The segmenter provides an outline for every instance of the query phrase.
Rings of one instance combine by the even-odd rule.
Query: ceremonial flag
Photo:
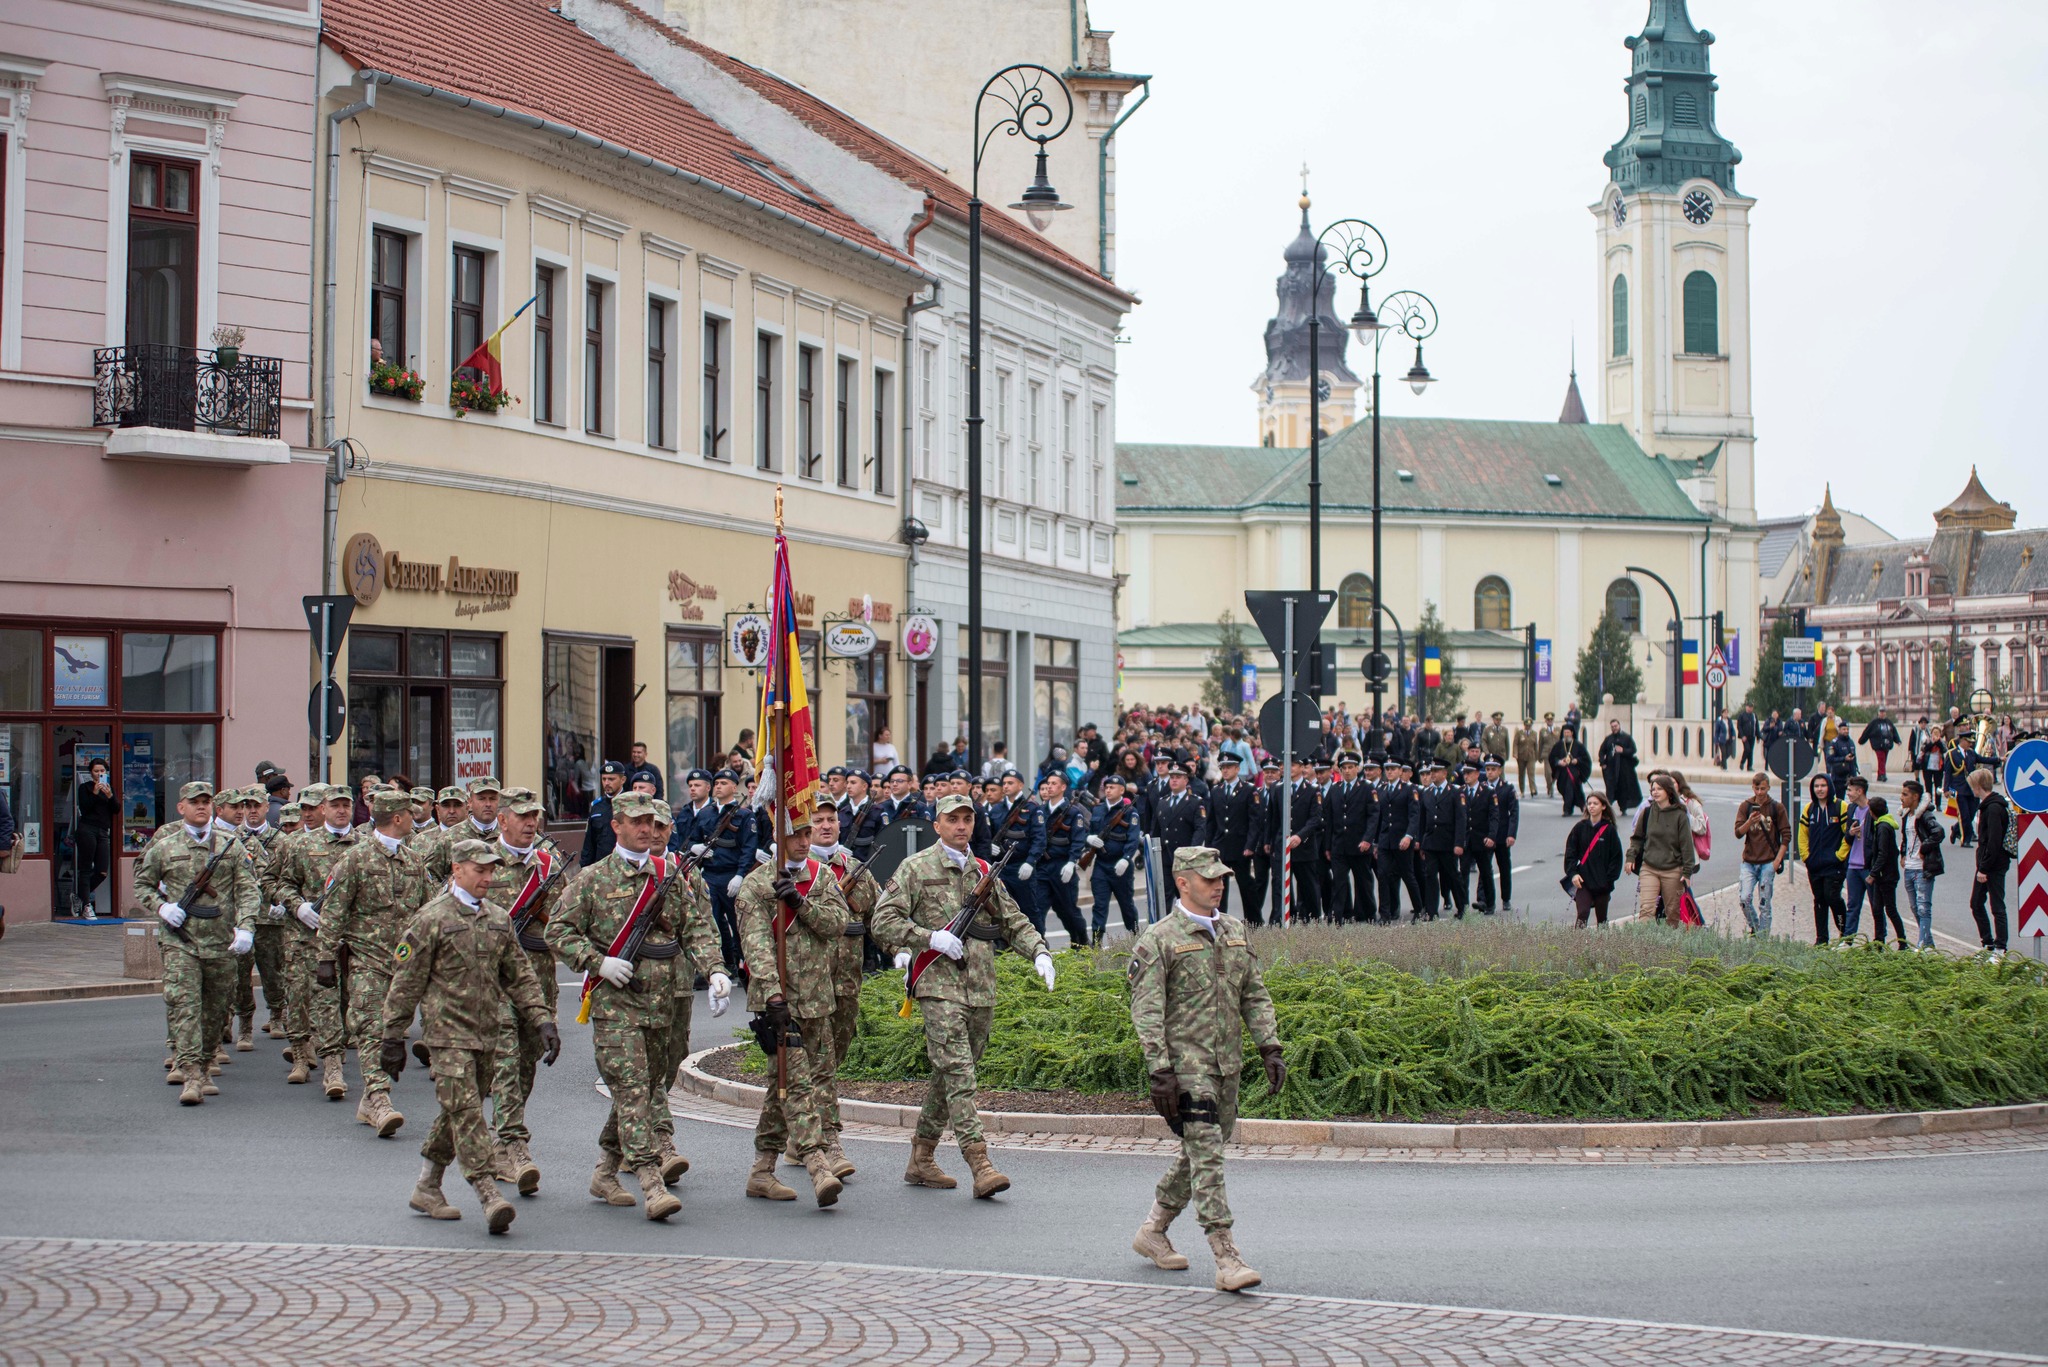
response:
[[[1681,645],[1682,684],[1695,685],[1699,682],[1700,665],[1699,644],[1696,639],[1683,639]]]
[[[1426,646],[1423,650],[1423,680],[1425,688],[1437,688],[1442,686],[1442,665],[1440,647]]]
[[[493,394],[502,394],[504,390],[502,366],[501,339],[505,332],[538,298],[537,294],[525,303],[461,363],[458,369],[467,368],[477,372],[479,385],[486,388]]]
[[[802,668],[794,593],[790,575],[786,540],[778,527],[775,542],[774,570],[769,597],[771,624],[769,648],[757,733],[760,738],[764,783],[772,771],[775,795],[793,821],[813,811],[820,777],[813,722]],[[785,703],[787,715],[786,729],[778,731],[774,718],[777,707]]]

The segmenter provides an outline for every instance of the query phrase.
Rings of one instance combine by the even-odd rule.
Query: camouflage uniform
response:
[[[536,1029],[549,1013],[527,957],[518,950],[508,916],[485,900],[470,908],[451,888],[430,900],[406,926],[393,953],[394,972],[381,1011],[381,1039],[402,1039],[419,1009],[440,1111],[420,1151],[428,1163],[443,1166],[456,1157],[470,1180],[491,1178],[497,1159],[483,1120],[483,1097],[490,1083],[503,1003],[507,999]]]
[[[151,841],[134,865],[134,902],[150,916],[181,895],[216,852],[230,851],[215,867],[207,891],[183,907],[189,915],[183,926],[188,941],[166,927],[158,933],[164,964],[164,997],[175,1066],[189,1079],[204,1081],[234,1001],[236,957],[229,948],[236,929],[255,929],[259,897],[256,872],[235,838],[210,829],[203,840],[190,839],[181,829]]]
[[[434,892],[422,862],[401,841],[389,850],[375,831],[356,841],[336,863],[315,937],[315,962],[335,960],[343,944],[349,950],[349,969],[345,983],[350,1043],[354,1045],[366,1095],[389,1092],[392,1085],[378,1058],[383,1026],[382,1011],[394,969],[393,953],[400,934]],[[378,793],[375,800],[376,811],[385,813],[392,800],[407,795]]]
[[[597,1066],[611,1093],[612,1107],[599,1138],[606,1156],[616,1153],[635,1172],[658,1163],[658,1138],[652,1111],[652,1074],[665,1056],[667,1034],[673,1014],[674,975],[679,971],[675,900],[665,895],[647,911],[654,919],[628,988],[615,988],[595,975],[649,880],[666,874],[668,863],[650,858],[637,865],[626,858],[622,847],[576,875],[553,907],[545,939],[561,962],[594,978],[589,1004]]]
[[[834,996],[831,1026],[835,1075],[828,1093],[826,1122],[829,1142],[836,1139],[842,1128],[836,1084],[836,1067],[843,1061],[857,1030],[866,932],[883,890],[865,868],[852,878],[848,876],[858,864],[843,847],[835,853],[830,865],[838,879],[849,908],[849,924],[833,951],[832,973]]]
[[[772,996],[782,996],[803,1047],[785,1049],[786,1097],[770,1087],[754,1133],[756,1154],[780,1155],[787,1148],[801,1158],[823,1150],[827,1143],[834,1070],[832,1019],[835,1006],[834,969],[850,913],[838,881],[817,861],[810,859],[792,876],[803,902],[784,932],[781,962],[776,953],[773,917],[781,906],[773,888],[778,871],[773,864],[758,865],[746,875],[735,901],[736,920],[749,974],[748,1005],[755,1013],[765,1011]]]
[[[510,915],[520,893],[545,862],[548,871],[539,875],[555,879],[543,892],[537,891],[533,915],[519,941],[543,993],[549,1021],[557,1019],[559,989],[556,965],[544,934],[552,909],[559,904],[574,870],[572,861],[550,842],[541,837],[524,857],[497,839],[491,845],[501,861],[493,867],[483,895]],[[526,1104],[534,1085],[543,1047],[536,1026],[526,1021],[508,1002],[501,1012],[501,1027],[491,1091],[495,1137],[500,1147],[532,1138],[524,1120]]]
[[[653,1068],[652,1107],[661,1150],[665,1155],[673,1149],[674,1116],[669,1107],[669,1092],[682,1062],[689,1055],[696,978],[726,972],[708,887],[694,866],[673,885],[668,895],[672,923],[678,927],[678,938],[684,947],[685,961],[673,974],[670,1018],[659,1066]]]
[[[1147,1071],[1172,1067],[1180,1090],[1194,1099],[1214,1099],[1219,1123],[1183,1120],[1180,1155],[1155,1192],[1169,1219],[1193,1201],[1203,1231],[1228,1230],[1232,1223],[1223,1182],[1223,1152],[1235,1124],[1247,1025],[1257,1046],[1278,1045],[1275,1012],[1244,922],[1224,913],[1215,917],[1213,937],[1195,918],[1177,909],[1139,935],[1129,962],[1132,1017]],[[1175,872],[1187,872],[1191,863],[1220,876],[1228,872],[1212,850],[1190,847],[1177,852]]]
[[[925,1144],[936,1143],[949,1124],[962,1148],[984,1142],[975,1102],[975,1067],[987,1044],[995,999],[994,936],[999,935],[1028,960],[1048,952],[1041,937],[999,882],[987,909],[964,939],[965,956],[959,963],[940,955],[919,977],[914,994],[923,1013],[931,1080],[915,1134]],[[902,861],[871,914],[870,933],[886,951],[920,953],[929,947],[929,931],[945,927],[971,895],[986,865],[975,858],[956,868],[943,845],[934,844]]]
[[[268,900],[286,907],[286,967],[289,1001],[294,1013],[287,1023],[295,1059],[301,1046],[311,1047],[320,1059],[341,1055],[345,1048],[339,988],[319,988],[313,974],[317,957],[315,932],[305,927],[296,914],[300,902],[318,902],[333,868],[362,839],[351,831],[337,836],[326,829],[315,813],[314,823],[295,835],[281,840],[270,874]]]

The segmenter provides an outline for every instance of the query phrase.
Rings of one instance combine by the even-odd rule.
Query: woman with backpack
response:
[[[1909,905],[1918,923],[1918,950],[1933,951],[1932,925],[1934,880],[1944,871],[1944,831],[1933,801],[1926,798],[1927,788],[1916,780],[1906,780],[1901,787],[1900,840],[1900,880]]]
[[[1577,911],[1576,928],[1585,929],[1590,915],[1601,925],[1606,925],[1612,891],[1622,873],[1624,860],[1622,847],[1605,797],[1597,792],[1587,794],[1586,816],[1570,832],[1564,854],[1564,887],[1573,899]]]
[[[1969,904],[1984,948],[1995,961],[2003,959],[2007,946],[2008,922],[2005,898],[2005,878],[2012,859],[2007,840],[2012,831],[2011,813],[2005,798],[1994,790],[1994,778],[1989,769],[1977,768],[1968,772],[1968,783],[1976,798],[1976,871]]]
[[[1642,809],[1628,847],[1627,870],[1639,876],[1638,920],[1654,920],[1661,901],[1668,924],[1680,924],[1679,906],[1688,881],[1699,867],[1691,819],[1680,797],[1678,783],[1666,772],[1651,775],[1650,800]]]
[[[1883,797],[1872,797],[1868,804],[1869,819],[1864,841],[1866,885],[1872,906],[1873,944],[1883,946],[1887,917],[1894,932],[1897,950],[1908,950],[1904,925],[1897,907],[1897,893],[1901,876],[1901,830],[1899,820],[1890,813],[1889,805]]]
[[[1798,814],[1795,857],[1806,866],[1809,886],[1814,902],[1816,944],[1823,945],[1829,942],[1830,917],[1838,934],[1846,922],[1846,909],[1843,892],[1850,841],[1848,828],[1850,816],[1846,802],[1834,796],[1827,776],[1816,774],[1809,781],[1809,801]]]

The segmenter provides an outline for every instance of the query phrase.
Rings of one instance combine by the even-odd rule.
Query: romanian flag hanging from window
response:
[[[804,679],[794,592],[789,569],[787,543],[778,526],[770,596],[771,630],[758,730],[763,760],[763,782],[772,769],[775,793],[792,822],[813,812],[820,776],[813,720]],[[786,702],[787,723],[778,723],[777,707]]]
[[[1423,648],[1423,687],[1428,688],[1437,688],[1442,686],[1442,664],[1440,647],[1429,646]]]
[[[503,335],[520,316],[537,301],[537,294],[524,304],[462,362],[457,369],[470,369],[476,373],[478,385],[496,396],[504,393],[501,340]]]
[[[1700,665],[1699,643],[1697,639],[1683,639],[1681,645],[1682,684],[1695,685],[1700,682]]]

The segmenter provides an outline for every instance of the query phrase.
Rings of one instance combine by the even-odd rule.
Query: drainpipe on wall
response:
[[[903,526],[911,517],[913,426],[911,397],[914,378],[915,315],[941,303],[942,281],[934,277],[928,300],[913,295],[906,298],[900,372],[899,402],[902,412],[902,433],[899,445],[899,485]],[[899,648],[902,616],[908,616],[916,599],[917,544],[905,538],[908,551],[903,600],[898,618]],[[906,736],[912,737],[910,751],[915,754],[914,726],[917,704],[917,675],[914,663],[907,663],[905,673]],[[936,219],[936,198],[925,195],[922,216],[913,222],[905,236],[905,254],[915,260],[915,238]]]
[[[1144,79],[1138,99],[1125,108],[1098,142],[1098,273],[1112,279],[1108,264],[1107,227],[1107,163],[1113,139],[1117,131],[1149,97],[1150,77]]]

